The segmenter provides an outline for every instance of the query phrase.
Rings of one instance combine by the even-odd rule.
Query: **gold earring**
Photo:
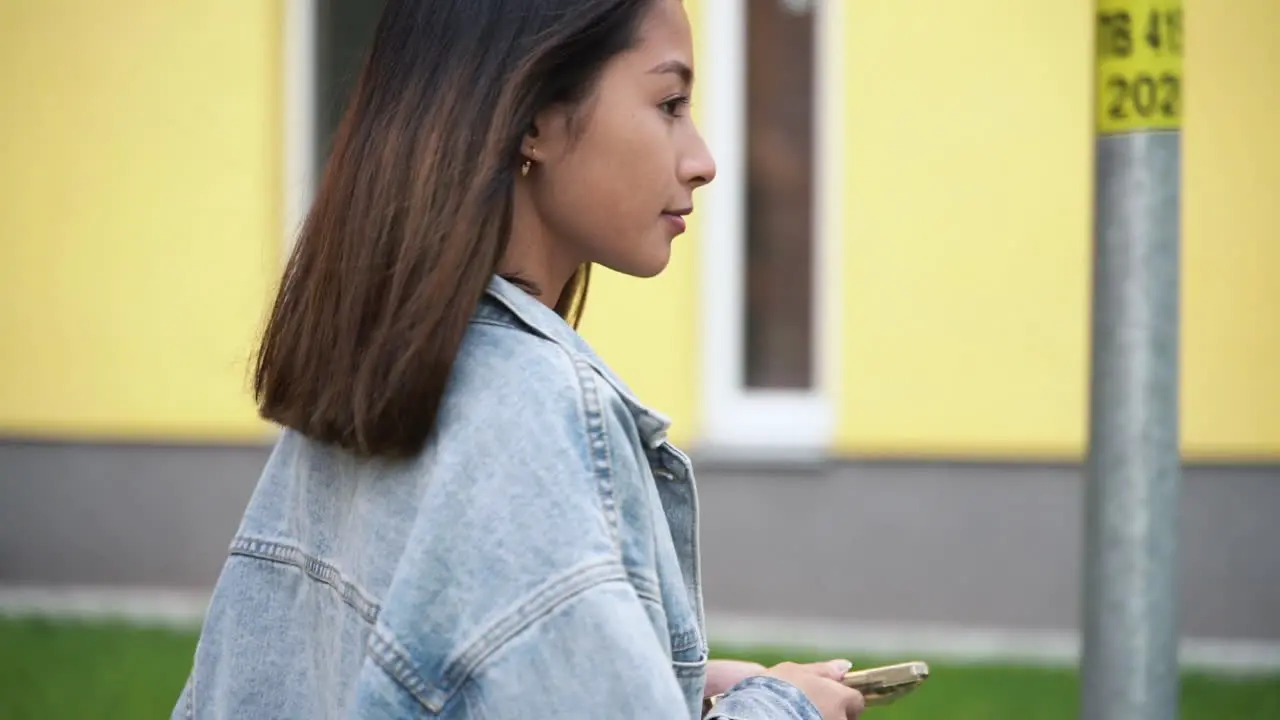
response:
[[[531,169],[532,164],[531,160],[526,159],[521,166],[520,172],[522,177],[527,176]]]

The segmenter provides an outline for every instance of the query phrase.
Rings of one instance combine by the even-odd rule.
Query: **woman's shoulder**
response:
[[[446,401],[476,421],[493,422],[492,414],[501,413],[500,422],[513,424],[513,430],[531,429],[540,431],[549,423],[571,426],[579,432],[579,441],[600,443],[602,433],[611,433],[613,442],[630,441],[643,456],[645,447],[660,444],[670,423],[666,417],[642,404],[628,386],[613,372],[586,341],[558,318],[553,323],[525,309],[525,314],[509,312],[507,308],[492,304],[483,306],[472,322],[455,362]]]
[[[547,517],[571,517],[601,529],[614,538],[624,534],[615,509],[644,499],[651,483],[644,418],[598,366],[597,359],[579,349],[513,325],[480,323],[469,333],[438,417],[436,432],[423,469],[429,475],[468,485],[461,493],[482,504],[499,495],[495,507],[501,507],[516,493],[529,495],[521,504],[540,506]]]
[[[600,382],[590,363],[572,348],[515,327],[474,320],[452,368],[450,383],[444,399],[445,411],[439,421],[441,425],[460,422],[480,422],[502,425],[509,432],[531,431],[542,432],[551,424],[583,427],[587,408],[607,406],[618,401],[608,384]]]

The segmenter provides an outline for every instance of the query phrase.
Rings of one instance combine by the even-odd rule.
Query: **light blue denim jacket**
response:
[[[189,679],[175,707],[173,718],[366,718],[381,720],[408,718],[699,718],[707,658],[698,559],[697,499],[690,463],[666,438],[667,419],[641,405],[562,318],[513,285],[495,277],[471,324],[439,413],[436,437],[423,453],[408,461],[366,461],[285,430],[280,436],[247,509],[212,597]],[[793,686],[771,678],[753,678],[726,695],[709,717],[754,720],[784,718],[818,720],[815,709]]]

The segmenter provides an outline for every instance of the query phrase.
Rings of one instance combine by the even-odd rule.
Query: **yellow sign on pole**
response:
[[[1096,31],[1096,130],[1102,135],[1151,130],[1176,130],[1181,128],[1182,119],[1183,57],[1183,0],[1097,0]]]

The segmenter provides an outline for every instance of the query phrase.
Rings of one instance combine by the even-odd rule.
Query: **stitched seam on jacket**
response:
[[[582,405],[591,469],[597,481],[598,493],[611,537],[617,553],[621,558],[621,545],[618,514],[613,483],[613,467],[609,434],[602,401],[600,386],[601,375],[590,360],[568,347],[536,331],[532,336],[549,343],[561,351],[573,367],[578,383]],[[473,318],[470,322],[525,333],[521,329],[491,320]],[[606,385],[617,392],[616,388],[605,379]]]
[[[545,342],[561,347],[559,343],[540,332],[524,330],[520,327],[494,319],[489,318],[473,317],[469,322],[472,324],[483,325],[510,330],[535,337]]]
[[[615,550],[620,558],[622,554],[619,527],[619,521],[612,475],[613,467],[610,451],[609,436],[595,369],[583,359],[573,356],[572,361],[577,374],[583,400],[587,439],[593,474],[597,481],[598,491]]]
[[[629,583],[625,569],[614,558],[582,565],[545,584],[486,628],[456,656],[445,664],[442,687],[435,690],[410,658],[409,653],[387,634],[385,628],[375,628],[369,646],[369,652],[382,668],[425,708],[438,714],[484,661],[533,624],[575,598],[595,587],[611,582]]]
[[[358,612],[362,618],[371,624],[376,622],[380,609],[379,604],[369,598],[368,594],[353,582],[346,579],[340,569],[333,565],[312,556],[293,546],[277,542],[240,537],[234,540],[231,546],[231,554],[255,558],[294,567],[302,571],[309,577],[328,586],[338,594],[346,604]]]
[[[446,665],[445,676],[447,685],[452,688],[460,686],[484,660],[535,622],[575,597],[598,585],[613,581],[628,582],[628,577],[624,567],[612,559],[582,565],[558,579],[548,583],[528,597],[517,607],[503,616],[482,633],[451,662]]]
[[[660,584],[655,580],[646,574],[633,570],[627,569],[628,579],[635,589],[638,596],[643,600],[659,605],[663,604],[661,593]]]
[[[403,648],[379,626],[375,626],[370,634],[366,648],[369,655],[379,667],[426,709],[433,713],[439,713],[448,699],[451,693],[435,688],[425,680],[422,671],[410,660],[408,651]]]
[[[691,630],[678,632],[671,635],[672,645],[673,652],[679,652],[697,648],[701,651],[701,634],[695,629]]]

